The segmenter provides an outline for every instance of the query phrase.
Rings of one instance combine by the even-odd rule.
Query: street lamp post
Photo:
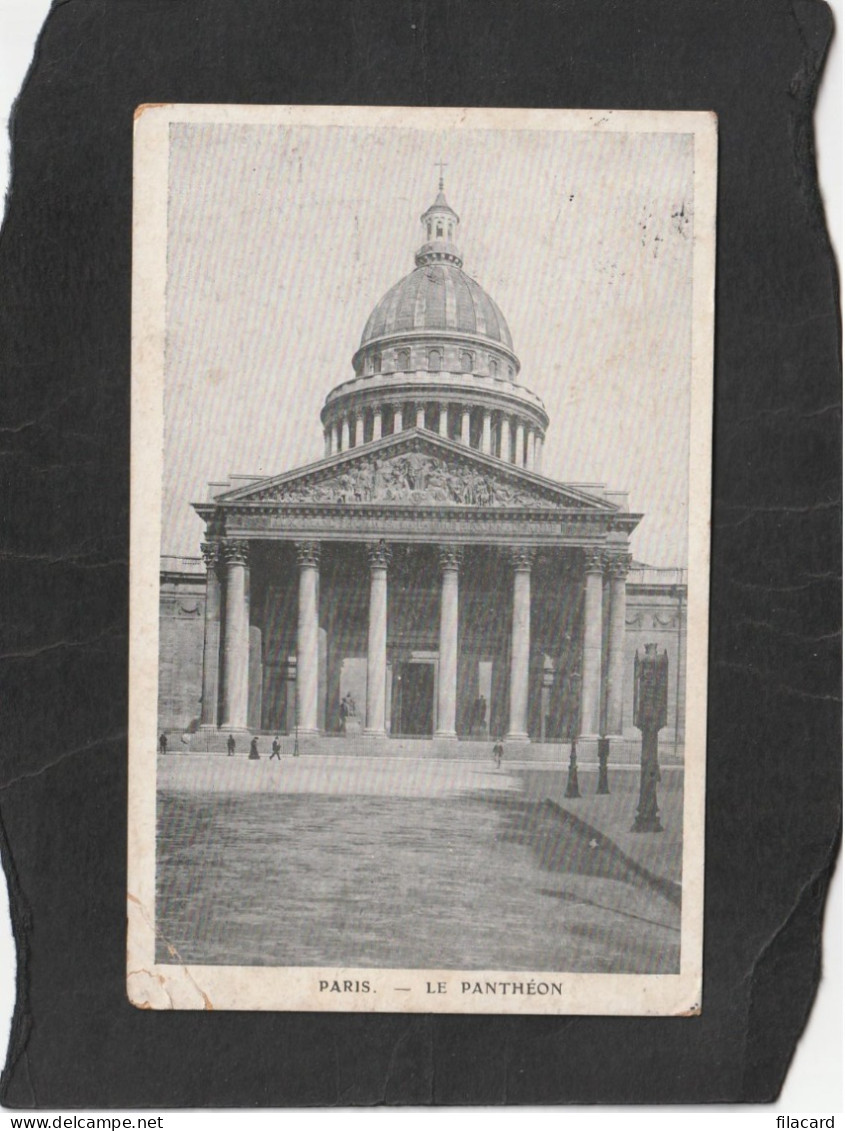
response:
[[[568,712],[571,716],[569,727],[570,753],[567,783],[565,793],[566,798],[581,798],[578,780],[577,755],[577,743],[576,736],[579,731],[579,722],[576,705],[580,699],[579,674],[576,670],[569,674],[568,685]]]
[[[565,793],[566,798],[581,798],[578,780],[577,755],[577,746],[575,738],[571,737],[568,777]]]
[[[635,653],[634,684],[634,724],[642,733],[642,743],[639,804],[632,832],[662,832],[657,801],[657,785],[660,779],[658,756],[658,738],[660,729],[667,724],[668,657],[666,651],[658,656],[656,643],[645,644],[643,657]]]
[[[299,706],[298,693],[298,668],[297,657],[289,654],[287,664],[287,675],[288,683],[293,685],[294,743],[292,756],[299,757],[298,736]]]
[[[605,736],[601,736],[598,741],[598,752],[599,766],[598,781],[596,791],[596,795],[609,795],[608,767],[610,739]]]

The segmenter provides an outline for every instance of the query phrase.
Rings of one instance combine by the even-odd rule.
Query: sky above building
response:
[[[634,558],[660,566],[686,565],[694,223],[693,142],[691,135],[506,130],[435,130],[230,124],[171,125],[169,182],[167,318],[162,553],[196,556],[204,529],[189,504],[207,497],[207,483],[235,474],[274,475],[323,457],[320,411],[329,389],[353,376],[351,361],[371,310],[387,290],[414,267],[413,253],[424,240],[418,217],[434,199],[443,160],[446,197],[462,219],[457,240],[466,270],[504,311],[522,367],[517,380],[541,396],[550,415],[542,473],[565,483],[598,483],[629,492],[629,508],[645,515],[631,542]]]

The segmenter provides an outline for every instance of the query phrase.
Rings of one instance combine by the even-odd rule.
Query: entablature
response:
[[[540,510],[516,513],[499,508],[455,509],[409,507],[339,506],[335,505],[315,506],[290,504],[285,506],[247,505],[221,508],[198,506],[197,510],[214,528],[220,537],[268,540],[310,538],[329,541],[359,542],[381,537],[410,543],[448,541],[482,544],[505,544],[520,540],[530,544],[586,546],[605,545],[608,536],[634,530],[641,515],[611,516],[593,513]]]

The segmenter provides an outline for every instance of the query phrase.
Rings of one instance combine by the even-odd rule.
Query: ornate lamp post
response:
[[[658,734],[667,723],[668,658],[666,651],[658,656],[656,643],[644,645],[644,655],[635,654],[634,682],[634,725],[642,732],[641,770],[639,804],[632,832],[662,832],[663,828],[660,822],[657,801],[657,784],[660,779],[658,756]]]
[[[567,783],[565,793],[566,798],[581,798],[578,780],[577,757],[577,745],[574,736],[571,740]]]
[[[551,692],[554,683],[555,671],[554,664],[550,656],[544,654],[543,662],[541,701],[541,742],[545,743],[547,737],[549,704]]]
[[[599,768],[598,781],[596,791],[597,795],[609,795],[608,767],[610,739],[605,736],[601,736],[598,741],[598,750]]]
[[[293,694],[294,738],[294,745],[292,753],[294,757],[299,757],[298,735],[299,713],[298,688],[298,667],[297,658],[295,654],[288,655],[286,676],[288,683],[288,687],[292,688]]]
[[[573,671],[568,678],[568,695],[569,705],[573,710],[569,729],[570,751],[568,774],[565,796],[569,798],[580,798],[577,764],[577,748],[576,735],[579,729],[579,721],[576,708],[580,698],[580,673]]]

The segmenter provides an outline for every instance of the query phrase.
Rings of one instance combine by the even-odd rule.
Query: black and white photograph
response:
[[[141,1008],[553,1014],[698,1014],[701,1003],[717,119],[711,113],[162,105],[137,109],[134,165],[128,997]]]

